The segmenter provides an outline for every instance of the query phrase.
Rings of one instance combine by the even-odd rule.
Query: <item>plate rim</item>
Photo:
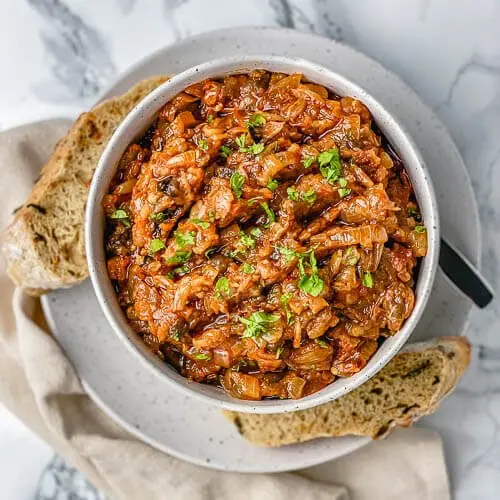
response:
[[[302,32],[287,28],[247,26],[206,31],[183,39],[159,48],[137,61],[123,72],[109,85],[101,92],[96,103],[113,96],[114,89],[144,66],[153,61],[175,45],[187,44],[201,37],[206,37],[246,33],[264,31],[275,33],[285,33],[293,37],[304,37],[328,42],[334,45],[341,46],[361,56],[388,74],[402,86],[406,88],[434,119],[437,125],[441,125],[449,140],[450,152],[461,165],[473,207],[474,235],[476,242],[474,255],[469,255],[473,263],[480,269],[482,248],[481,229],[478,205],[472,185],[470,174],[451,135],[431,108],[425,104],[415,91],[399,76],[371,57],[356,49],[344,43],[316,34]],[[282,466],[275,469],[253,467],[249,470],[245,469],[228,468],[213,462],[207,462],[193,455],[186,455],[149,436],[125,420],[100,398],[97,392],[78,374],[84,388],[96,405],[123,428],[142,441],[171,456],[193,464],[216,470],[246,473],[271,473],[295,470],[283,461]],[[341,454],[328,459],[320,457],[316,460],[304,461],[304,468],[315,465],[344,456],[368,444],[371,440],[367,438],[359,437]],[[43,309],[52,332],[57,337],[55,323],[50,307],[49,294],[41,298]],[[470,311],[459,334],[463,335],[470,320]]]

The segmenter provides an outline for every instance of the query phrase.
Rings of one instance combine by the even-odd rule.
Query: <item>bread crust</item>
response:
[[[348,394],[336,400],[314,408],[290,413],[258,415],[225,411],[224,413],[236,426],[241,435],[256,445],[274,447],[303,442],[322,437],[339,437],[347,435],[369,436],[374,439],[385,438],[395,427],[409,427],[421,418],[434,412],[445,397],[450,394],[469,365],[471,348],[467,338],[450,336],[410,345],[403,350],[375,376],[360,387]],[[388,394],[396,383],[400,384],[399,393],[391,394],[390,401],[386,404],[388,398],[376,399],[381,392]]]
[[[38,296],[49,290],[70,287],[81,282],[88,277],[84,243],[84,215],[89,186],[98,161],[107,143],[121,121],[138,102],[168,78],[164,76],[155,76],[140,82],[123,95],[104,101],[78,117],[66,135],[57,144],[51,157],[41,170],[41,175],[25,204],[17,211],[12,222],[5,230],[2,236],[2,251],[8,274],[14,283],[31,295]]]

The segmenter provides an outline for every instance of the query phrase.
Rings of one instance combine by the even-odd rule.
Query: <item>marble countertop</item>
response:
[[[500,3],[496,0],[414,0],[406,2],[395,0],[242,0],[108,0],[97,2],[82,0],[3,0],[0,4],[0,129],[46,117],[73,116],[94,102],[104,88],[124,70],[152,51],[187,36],[219,28],[242,25],[278,25],[319,33],[351,45],[372,57],[403,78],[440,117],[456,142],[470,172],[480,211],[482,226],[482,271],[500,296],[499,253],[496,246],[500,244],[500,33]],[[468,335],[474,346],[472,366],[457,390],[424,425],[438,429],[443,437],[454,497],[458,499],[496,499],[500,490],[500,303],[499,299],[485,310],[472,312]],[[6,481],[1,493],[11,492],[10,498],[32,498],[41,472],[50,460],[51,450],[0,408],[0,468]],[[62,467],[55,459],[51,469],[60,471]],[[87,498],[99,498],[89,488]],[[13,446],[24,451],[11,455]]]

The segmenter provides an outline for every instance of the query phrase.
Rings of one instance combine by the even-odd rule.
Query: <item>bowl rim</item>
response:
[[[334,71],[305,59],[271,55],[250,55],[212,60],[190,68],[174,76],[151,92],[130,111],[114,132],[100,158],[91,183],[85,215],[85,244],[90,278],[100,306],[113,331],[134,355],[165,383],[189,396],[223,409],[247,413],[279,413],[310,408],[333,400],[353,390],[373,376],[403,347],[423,314],[431,292],[437,268],[439,251],[439,218],[436,198],[430,175],[420,154],[413,141],[404,128],[381,103],[361,87]],[[395,336],[389,338],[377,350],[363,370],[348,378],[339,378],[319,391],[298,400],[275,400],[253,401],[239,400],[216,388],[186,379],[150,351],[129,325],[119,305],[106,269],[104,246],[104,216],[101,203],[116,169],[117,162],[132,141],[143,134],[162,106],[190,84],[206,79],[247,72],[259,68],[287,73],[293,72],[283,67],[302,73],[313,83],[326,79],[329,83],[320,82],[339,95],[351,95],[362,101],[368,108],[378,126],[401,158],[414,187],[417,201],[423,213],[429,242],[428,252],[421,262],[415,288],[415,306],[410,316]],[[338,92],[342,88],[348,92]]]

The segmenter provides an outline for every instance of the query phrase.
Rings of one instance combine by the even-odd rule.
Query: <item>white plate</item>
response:
[[[321,440],[277,449],[263,449],[248,444],[225,419],[218,410],[202,402],[187,398],[137,361],[112,331],[99,308],[90,283],[86,282],[80,286],[52,293],[41,300],[53,331],[83,381],[90,395],[107,413],[140,438],[169,454],[197,464],[219,469],[246,472],[273,472],[299,469],[342,456],[365,444],[367,439],[351,437]],[[474,264],[478,263],[480,253],[478,213],[467,171],[449,135],[434,115],[402,81],[372,60],[348,47],[327,39],[295,31],[270,28],[239,28],[203,34],[163,49],[144,60],[127,72],[102,98],[106,98],[122,93],[139,80],[152,75],[175,73],[207,60],[231,55],[269,53],[294,57],[302,57],[329,67],[364,87],[385,105],[406,127],[419,147],[433,178],[440,209],[442,231]],[[439,335],[463,334],[471,304],[456,292],[442,274],[438,274],[429,305],[411,340],[417,340]]]

